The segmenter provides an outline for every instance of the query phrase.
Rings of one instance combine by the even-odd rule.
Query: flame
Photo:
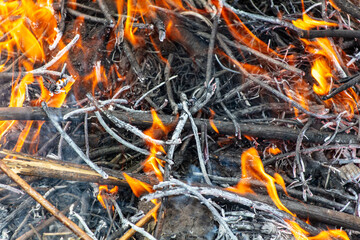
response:
[[[137,46],[140,42],[141,44],[140,38],[138,38],[135,34],[138,28],[134,28],[134,20],[137,16],[139,14],[143,22],[145,22],[144,16],[147,15],[145,16],[149,18],[153,18],[156,16],[155,13],[150,7],[152,4],[152,2],[148,0],[137,1],[135,0],[128,0],[126,6],[127,4],[127,17],[125,22],[124,31],[124,36],[133,46]],[[123,8],[124,4],[123,0],[119,0],[117,4],[118,12],[120,15],[123,11]]]
[[[160,167],[164,167],[164,161],[158,158],[157,155],[159,152],[166,153],[163,147],[163,146],[151,142],[147,142],[147,143],[150,147],[150,154],[143,164],[144,168],[144,172],[149,173],[150,173],[154,172],[159,181],[163,181],[163,175],[161,169],[160,171]],[[166,136],[171,129],[171,128],[164,125],[161,120],[157,115],[155,111],[156,110],[151,109],[152,119],[153,117],[153,123],[151,128],[149,129],[144,131],[144,133],[152,138],[157,139],[161,138]]]
[[[281,153],[282,152],[279,148],[275,146],[270,146],[272,147],[267,148],[267,152],[272,155],[276,155]]]
[[[315,19],[311,18],[306,14],[305,13],[302,15],[302,19],[293,20],[292,22],[294,26],[304,30],[309,30],[316,27],[326,27],[324,26],[330,27],[334,27],[338,26],[338,24]]]
[[[151,185],[143,182],[134,178],[130,177],[128,174],[124,173],[123,174],[131,189],[135,196],[140,197],[142,194],[147,193],[153,193],[154,191]],[[160,204],[159,202],[158,204],[156,199],[152,199],[151,202],[156,205]],[[156,222],[157,218],[157,214],[155,211],[152,215]]]
[[[333,0],[329,0],[330,5],[338,11],[342,12],[341,11],[341,9],[337,6]]]
[[[313,88],[314,92],[318,94],[319,95],[324,95],[329,93],[332,80],[331,81],[332,76],[330,67],[327,63],[326,59],[323,58],[319,58],[314,61],[311,71],[311,75],[316,79],[317,83],[318,84],[314,84]]]
[[[254,194],[254,192],[250,186],[251,184],[249,180],[253,178],[262,182],[266,185],[267,191],[269,195],[277,207],[282,210],[294,216],[296,216],[288,210],[281,202],[278,196],[276,188],[274,183],[279,183],[282,185],[284,181],[279,181],[279,176],[276,178],[271,177],[270,175],[266,174],[261,160],[255,148],[251,148],[242,153],[241,159],[241,163],[242,177],[241,179],[235,188],[228,188],[228,190],[236,192],[242,194],[250,193]]]
[[[305,45],[308,52],[314,54],[314,60],[311,65],[311,74],[317,82],[313,86],[314,92],[320,96],[329,94],[332,88],[337,86],[336,81],[337,80],[336,75],[344,75],[338,71],[341,71],[342,62],[346,62],[346,59],[340,59],[339,57],[338,50],[333,47],[329,39],[325,38],[316,38],[313,42],[306,39],[301,39]],[[327,107],[333,107],[336,112],[341,112],[345,110],[347,111],[349,116],[352,116],[357,110],[357,105],[358,97],[352,89],[348,89],[348,90],[341,92],[331,99],[324,102]],[[304,30],[309,30],[316,27],[337,27],[336,23],[327,22],[313,19],[304,13],[302,19],[298,19],[292,22],[295,26]]]
[[[292,221],[286,221],[289,225],[292,233],[296,240],[319,240],[334,239],[338,239],[349,240],[349,238],[345,231],[335,229],[331,229],[327,231],[323,231],[318,234],[319,235],[313,236],[309,236],[309,233],[300,227],[296,222]]]
[[[11,56],[17,56],[8,53],[14,52],[27,58],[18,61],[20,72],[23,67],[28,72],[33,70],[33,65],[37,63],[46,61],[45,48],[53,44],[58,34],[56,18],[61,18],[55,12],[52,6],[53,4],[51,0],[39,0],[35,2],[31,0],[13,1],[8,1],[0,0],[0,37],[2,40],[0,43],[0,53],[7,51],[7,59],[0,67],[0,71],[3,71],[7,63],[11,60]],[[31,73],[26,73],[21,78],[20,74],[12,83],[11,95],[9,107],[22,107],[24,103],[30,96],[27,95],[27,89],[29,85],[38,82],[41,89],[41,98],[29,102],[34,106],[39,106],[42,101],[46,101],[50,107],[60,107],[63,103],[66,96],[66,92],[70,90],[72,83],[66,84],[64,93],[52,94],[45,88],[41,77],[34,77]],[[21,151],[26,139],[30,133],[34,133],[30,140],[37,140],[42,123],[36,125],[37,129],[34,131],[30,131],[34,125],[32,121],[27,121],[25,127],[20,134],[16,145],[13,151]],[[17,124],[17,121],[0,121],[0,138],[2,138],[13,126]],[[53,69],[57,66],[62,65],[66,58],[64,55],[63,58],[53,65]],[[36,150],[37,145],[35,142],[31,144],[32,151]],[[64,46],[61,40],[59,45]]]
[[[271,56],[283,58],[284,57],[277,53],[273,50],[265,43],[262,41],[249,30],[236,14],[228,9],[223,9],[222,14],[223,17],[233,37],[245,45],[262,53],[271,55]]]
[[[209,119],[210,123],[211,126],[216,133],[220,133],[219,132],[215,124],[214,123],[213,119],[215,115],[215,113],[211,108],[209,109],[211,114]]]
[[[279,184],[284,190],[287,195],[284,179],[277,173],[273,177],[267,174],[264,169],[262,162],[255,148],[250,148],[242,153],[241,159],[241,163],[242,177],[236,187],[230,187],[226,189],[240,194],[255,194],[250,186],[251,184],[250,179],[255,179],[260,181],[265,184],[268,193],[274,203],[279,209],[284,211],[290,214],[295,217],[297,216],[287,209],[281,202],[278,195],[275,185],[275,183]],[[339,230],[333,230],[323,231],[316,236],[311,236],[294,221],[290,220],[286,220],[290,228],[292,233],[297,240],[306,240],[310,239],[317,240],[325,240],[334,237],[342,239],[347,240],[349,239],[345,231]]]
[[[32,0],[12,1],[2,1],[0,3],[0,20],[2,21],[0,25],[0,37],[5,38],[5,41],[1,41],[0,46],[0,51],[5,50],[9,52],[16,49],[22,52],[30,61],[35,62],[45,60],[44,47],[44,42],[51,44],[54,40],[57,33],[55,29],[57,28],[57,23],[52,6],[52,1],[39,1],[35,4]],[[17,16],[16,18],[12,16]]]
[[[85,88],[90,85],[93,95],[95,95],[95,91],[96,87],[100,84],[103,86],[101,87],[106,87],[107,85],[107,78],[106,74],[105,69],[99,60],[94,66],[92,72],[88,74],[84,77],[82,77],[81,82]]]
[[[106,198],[108,194],[109,195],[114,195],[118,193],[118,186],[113,187],[109,192],[109,190],[107,185],[100,185],[99,188],[99,192],[97,196],[98,201],[100,202],[103,207],[103,208],[107,209],[104,198]]]

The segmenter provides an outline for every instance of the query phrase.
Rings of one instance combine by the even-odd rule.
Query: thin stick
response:
[[[220,38],[229,45],[240,49],[240,50],[248,52],[252,54],[253,54],[259,58],[264,60],[274,65],[276,65],[287,70],[297,74],[301,76],[304,76],[305,74],[302,70],[295,67],[282,62],[272,58],[267,55],[260,52],[256,50],[246,46],[234,41],[230,40],[225,36],[221,34],[218,34],[218,39]]]
[[[95,111],[95,114],[99,122],[106,131],[107,132],[120,143],[129,148],[133,150],[148,156],[149,154],[150,156],[150,152],[144,149],[142,149],[128,142],[123,139],[117,134],[108,126],[107,125],[101,116],[102,115],[98,112],[100,111]],[[95,108],[99,108],[99,106],[94,99],[92,95],[88,94],[85,95],[89,98],[89,99],[95,106]]]
[[[358,73],[357,75],[349,77],[349,81],[348,81],[339,87],[335,89],[327,95],[322,97],[322,100],[327,100],[333,97],[343,91],[347,90],[349,88],[354,86],[360,82],[360,76]]]
[[[142,228],[132,223],[124,217],[120,207],[119,206],[115,200],[112,200],[113,205],[114,205],[117,212],[118,213],[123,225],[123,227],[125,227],[129,226],[137,232],[139,233],[148,239],[152,240],[156,240],[152,235],[147,232]],[[160,205],[159,203],[158,205]]]
[[[210,178],[208,176],[206,168],[205,163],[204,157],[201,148],[200,139],[199,139],[197,126],[196,126],[193,118],[187,106],[187,104],[184,100],[183,102],[183,107],[184,111],[188,114],[194,135],[199,160],[200,168],[206,183],[209,185],[212,185]]]
[[[103,119],[98,111],[95,111],[95,114],[98,120],[101,125],[106,131],[107,132],[120,143],[127,147],[144,155],[150,155],[150,152],[144,149],[142,149],[128,142],[123,139],[118,135],[109,127],[107,125]]]
[[[108,22],[107,20],[102,18],[96,17],[82,13],[76,10],[69,8],[67,8],[67,11],[72,15],[78,17],[82,17],[86,20],[93,21],[91,22],[96,22],[104,24],[107,24]]]
[[[173,93],[172,89],[172,85],[170,81],[169,82],[170,76],[171,65],[174,55],[171,53],[170,53],[166,62],[166,65],[164,70],[164,74],[166,86],[166,90],[169,102],[170,102],[170,105],[173,111],[173,113],[175,116],[178,112],[178,106],[175,102]]]
[[[31,73],[36,73],[38,71],[44,70],[48,68],[58,61],[65,53],[69,51],[72,46],[77,42],[80,37],[79,33],[78,35],[77,33],[73,39],[72,39],[70,43],[65,46],[62,50],[60,50],[54,58],[46,64],[39,68],[32,71],[29,72]]]
[[[142,218],[135,224],[137,227],[141,227],[145,225],[149,220],[151,220],[153,214],[157,212],[161,205],[161,202],[160,202],[153,208]],[[136,232],[137,231],[132,228],[128,230],[119,240],[127,240],[131,238]]]
[[[115,25],[115,21],[114,19],[109,12],[109,10],[105,2],[103,1],[105,0],[99,0],[97,1],[99,6],[108,22],[109,27],[113,28]]]
[[[0,161],[0,169],[9,177],[15,182],[27,193],[39,203],[47,210],[67,227],[75,234],[85,240],[92,240],[92,238],[90,237],[81,229],[73,222],[69,219],[53,205],[48,201],[40,194],[35,190],[25,181],[9,168],[6,165],[1,159]]]
[[[302,142],[306,132],[310,127],[313,121],[313,118],[310,118],[303,128],[301,130],[297,139],[296,146],[296,153],[295,160],[298,170],[299,175],[301,180],[303,184],[307,184],[305,182],[305,178],[304,174],[305,170],[304,163],[302,159],[300,154],[301,146]]]
[[[321,151],[347,148],[350,149],[360,149],[360,145],[355,143],[350,143],[342,144],[336,143],[338,144],[330,145],[324,145],[308,148],[300,150],[301,153],[304,154],[310,154],[314,152]],[[292,151],[294,152],[289,152],[284,154],[280,154],[268,159],[263,160],[263,165],[266,166],[271,164],[278,160],[292,157],[296,156],[297,151]]]
[[[109,178],[108,177],[108,174],[105,172],[98,166],[89,159],[76,144],[70,137],[70,136],[65,133],[62,128],[51,113],[46,103],[44,102],[42,102],[42,107],[45,112],[52,123],[58,131],[67,142],[83,160],[93,169],[97,172],[105,179]]]
[[[178,139],[174,140],[176,141],[166,141],[154,139],[147,135],[143,133],[140,129],[117,118],[112,114],[108,111],[101,108],[100,109],[110,121],[114,123],[117,127],[122,128],[132,133],[146,141],[150,142],[154,144],[160,145],[171,144],[180,144],[182,140]]]
[[[282,20],[278,18],[267,16],[260,15],[246,12],[235,8],[229,4],[225,2],[224,6],[227,8],[228,8],[236,14],[247,17],[253,19],[268,22],[286,27],[293,30],[298,31],[298,28],[296,27],[292,24],[288,22]]]
[[[212,73],[212,71],[213,67],[212,67],[214,51],[214,47],[217,33],[218,25],[220,17],[223,7],[224,3],[223,0],[220,0],[219,2],[219,6],[217,10],[216,17],[215,15],[214,22],[212,28],[209,45],[207,58],[206,73],[205,81],[207,86],[209,85]]]

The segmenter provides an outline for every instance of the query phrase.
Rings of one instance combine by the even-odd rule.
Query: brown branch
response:
[[[80,228],[73,222],[69,219],[53,205],[34,189],[25,181],[21,178],[5,164],[3,160],[0,160],[0,169],[15,182],[26,192],[40,204],[54,216],[67,227],[75,234],[81,238],[87,240],[91,240],[93,239],[89,236]]]
[[[245,124],[239,123],[242,134],[265,139],[275,139],[292,141],[296,141],[301,130],[286,127],[269,125],[251,124]],[[0,108],[0,121],[5,120],[49,120],[41,108],[33,107],[25,107],[23,108]],[[150,113],[128,113],[121,111],[112,111],[112,114],[121,120],[146,129],[152,125],[152,117]],[[310,129],[306,133],[306,137],[303,142],[324,143],[327,138],[334,134],[331,132],[327,132]],[[230,135],[234,135],[235,131],[233,123],[228,121],[222,121],[214,120],[214,122],[221,134]],[[357,143],[357,136],[350,134],[337,134],[333,141],[340,144]],[[53,111],[59,121],[63,121],[63,116],[75,109],[67,109],[58,108],[53,110]],[[215,131],[212,129],[208,119],[194,119],[195,123],[198,128],[205,122],[207,125],[207,130],[212,133]],[[176,117],[167,115],[158,115],[164,124],[172,124]],[[66,120],[78,120],[83,118],[83,114],[76,117],[72,117]],[[190,129],[191,127],[190,123],[186,123],[185,129]]]
[[[136,226],[140,227],[144,226],[152,217],[154,213],[155,214],[161,205],[161,203],[159,203],[151,209],[147,214],[136,223]],[[131,238],[136,232],[135,230],[131,228],[118,240],[127,240]]]
[[[324,222],[323,223],[336,226],[355,230],[360,232],[360,218],[352,215],[341,212],[336,211],[329,209],[304,203],[300,203],[296,201],[284,200],[282,198],[281,202],[291,211],[297,214],[298,217],[305,219],[309,219],[312,221]],[[270,205],[274,205],[273,201],[271,200],[269,196],[259,195],[253,196],[255,195],[247,195],[246,198],[266,203]]]
[[[92,182],[100,184],[105,184],[121,186],[127,186],[126,180],[124,178],[121,171],[117,171],[103,168],[109,175],[109,179],[104,179],[96,172],[86,165],[77,164],[69,162],[55,160],[39,157],[37,157],[21,153],[12,152],[7,150],[1,150],[0,155],[4,164],[15,173],[23,175],[36,176],[42,177],[55,178],[72,181]],[[133,174],[127,173],[132,177],[136,178],[144,182],[149,183],[149,179],[152,183],[156,183],[157,181],[141,174]]]
[[[360,12],[358,7],[350,2],[351,1],[345,0],[334,0],[331,2],[335,3],[335,4],[341,11],[346,13],[350,15],[355,18],[360,19]]]

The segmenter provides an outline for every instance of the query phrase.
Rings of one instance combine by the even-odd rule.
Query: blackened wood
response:
[[[349,0],[333,0],[332,2],[342,11],[358,19],[360,19],[360,11],[358,7],[350,2]]]
[[[296,141],[300,130],[281,126],[254,124],[249,124],[239,123],[242,134],[243,134],[264,139],[276,139],[281,140]],[[49,120],[41,108],[35,107],[24,107],[22,108],[0,108],[0,120]],[[131,113],[120,111],[112,111],[112,114],[121,120],[142,128],[149,128],[152,124],[152,118],[151,113]],[[328,132],[310,129],[306,132],[306,136],[303,142],[323,143],[332,136],[333,132]],[[228,121],[213,120],[221,135],[222,134],[229,135],[234,135],[235,131],[233,123]],[[332,143],[350,144],[348,143],[358,143],[357,136],[352,134],[337,134]],[[59,121],[64,121],[63,116],[76,109],[62,108],[57,108],[52,110]],[[202,124],[206,123],[208,131],[212,133],[215,133],[210,124],[208,119],[194,119],[197,127],[200,128]],[[176,118],[175,116],[163,115],[158,115],[164,124],[173,124]],[[83,120],[83,114],[67,119],[68,120]],[[191,129],[190,123],[186,123],[185,129]]]
[[[360,31],[356,30],[352,30],[334,29],[329,29],[325,30],[299,30],[299,37],[308,39],[319,38],[327,37],[350,38],[360,38]]]

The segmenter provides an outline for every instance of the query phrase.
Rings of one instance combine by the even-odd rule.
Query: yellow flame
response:
[[[111,195],[117,194],[118,190],[118,186],[113,187],[109,192],[109,190],[107,185],[100,185],[99,188],[99,192],[97,196],[98,201],[100,202],[103,207],[103,208],[107,209],[104,198],[106,198],[106,194],[113,194]]]

